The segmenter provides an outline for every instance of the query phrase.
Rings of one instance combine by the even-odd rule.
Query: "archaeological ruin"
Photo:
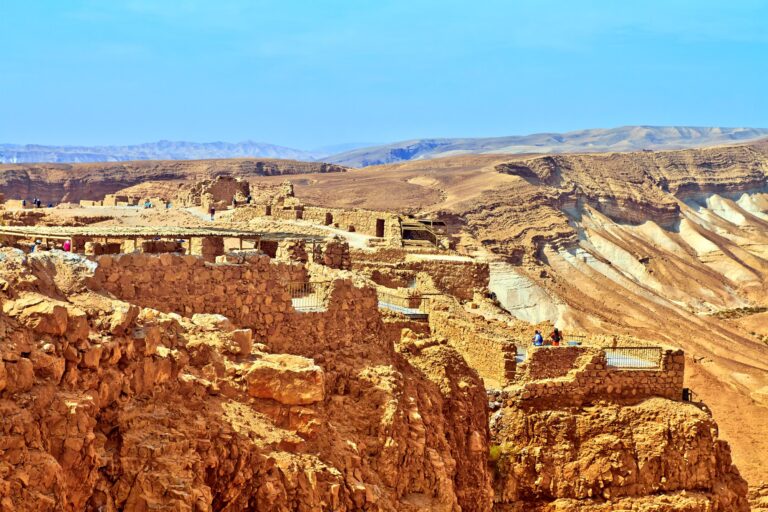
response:
[[[559,344],[532,345],[534,330],[548,335],[555,326],[550,321],[527,321],[508,314],[513,293],[498,294],[500,269],[509,264],[483,256],[455,216],[440,212],[412,212],[311,204],[299,197],[291,181],[252,182],[240,177],[221,175],[148,193],[119,192],[41,211],[6,201],[0,216],[0,402],[4,418],[0,443],[0,511],[237,510],[280,511],[608,511],[612,510],[746,512],[763,490],[749,487],[734,464],[709,407],[686,386],[692,360],[676,343],[605,330],[567,329]],[[551,278],[541,264],[535,270],[540,279]]]

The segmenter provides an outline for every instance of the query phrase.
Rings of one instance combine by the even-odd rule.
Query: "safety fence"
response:
[[[417,295],[400,295],[378,289],[378,304],[379,308],[386,309],[403,314],[411,318],[426,318],[430,310],[434,295],[427,295],[423,294]]]
[[[327,307],[327,298],[330,285],[330,281],[319,281],[315,282],[289,282],[284,284],[290,294],[293,307],[297,312],[317,312],[326,311]]]
[[[564,345],[583,345],[586,343],[587,337],[586,335],[577,335],[569,334],[564,336]]]
[[[641,347],[612,347],[603,349],[606,357],[606,363],[609,368],[628,369],[660,369],[662,360],[663,352],[661,347],[647,346]]]

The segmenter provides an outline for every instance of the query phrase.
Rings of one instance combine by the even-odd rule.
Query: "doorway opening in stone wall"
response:
[[[384,236],[384,229],[385,223],[384,219],[377,219],[376,222],[376,237],[383,238]]]

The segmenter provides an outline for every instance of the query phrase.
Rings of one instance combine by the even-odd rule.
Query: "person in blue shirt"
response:
[[[534,335],[533,342],[534,346],[542,346],[543,344],[543,338],[539,330],[536,330]]]

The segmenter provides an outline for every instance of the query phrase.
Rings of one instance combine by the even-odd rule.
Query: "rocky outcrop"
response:
[[[746,499],[747,485],[732,464],[728,445],[717,438],[717,427],[710,416],[693,405],[655,398],[634,405],[600,402],[588,407],[542,409],[501,408],[494,416],[492,457],[497,471],[497,511],[638,510],[744,512],[750,510]]]

